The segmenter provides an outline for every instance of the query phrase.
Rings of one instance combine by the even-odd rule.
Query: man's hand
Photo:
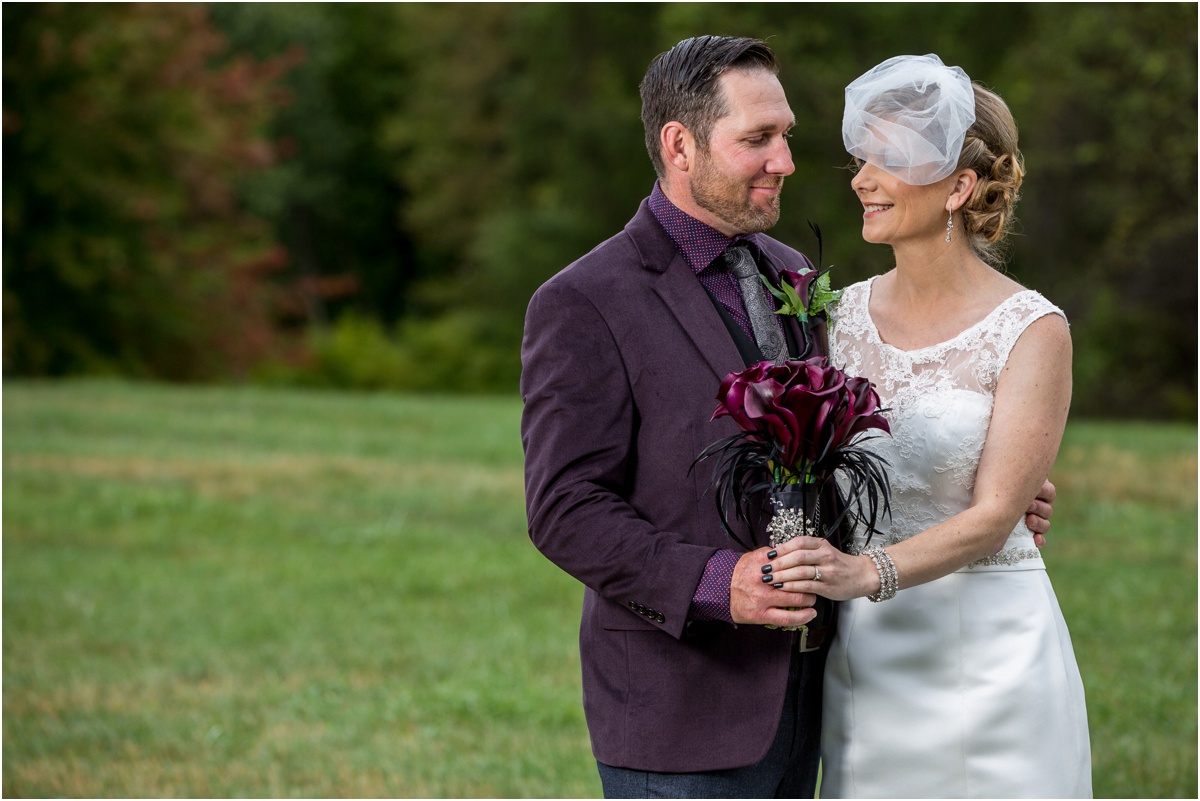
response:
[[[742,555],[735,568],[730,590],[730,613],[735,624],[769,624],[779,626],[799,626],[807,624],[817,615],[811,607],[815,602],[815,596],[807,593],[786,592],[771,585],[776,582],[763,580],[774,578],[769,574],[764,574],[762,568],[772,562],[767,554],[773,550],[765,547]]]
[[[1050,530],[1050,519],[1053,513],[1053,502],[1056,496],[1056,488],[1048,479],[1043,485],[1036,498],[1031,504],[1026,514],[1026,524],[1034,534],[1035,545],[1039,548],[1045,547],[1046,542],[1045,534]]]

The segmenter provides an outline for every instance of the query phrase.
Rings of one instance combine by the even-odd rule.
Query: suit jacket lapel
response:
[[[683,257],[677,253],[665,271],[658,274],[653,283],[653,289],[663,302],[713,371],[717,381],[723,380],[728,373],[742,369],[744,365],[742,357],[707,293]]]
[[[744,366],[736,345],[729,335],[708,294],[672,241],[653,216],[644,200],[637,213],[625,229],[639,253],[651,287],[692,342],[719,382],[730,372],[740,370]]]

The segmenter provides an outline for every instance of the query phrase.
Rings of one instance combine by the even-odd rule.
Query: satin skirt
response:
[[[860,599],[841,604],[837,634],[825,668],[821,798],[1091,798],[1090,750],[1084,692],[1068,631],[1044,566],[1037,568],[958,572],[933,582],[900,591],[895,598],[879,604]]]

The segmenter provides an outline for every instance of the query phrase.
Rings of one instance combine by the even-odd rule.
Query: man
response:
[[[586,585],[580,635],[585,713],[606,797],[812,797],[818,771],[822,650],[801,650],[795,633],[763,625],[800,627],[813,619],[814,596],[784,592],[770,584],[768,546],[744,552],[721,529],[706,465],[691,469],[704,447],[736,430],[728,419],[710,422],[718,384],[727,374],[763,359],[766,343],[782,334],[788,358],[823,353],[821,332],[804,331],[794,319],[771,315],[772,334],[742,290],[768,295],[759,281],[738,283],[724,254],[731,246],[748,247],[762,273],[775,282],[781,270],[811,266],[803,255],[762,233],[777,222],[783,179],[795,170],[786,138],[795,121],[777,77],[777,60],[765,43],[752,39],[706,36],[685,40],[652,61],[641,88],[646,144],[660,180],[625,229],[545,283],[530,300],[522,353],[527,506],[531,539],[548,558]],[[761,525],[738,534],[746,542],[766,543]]]

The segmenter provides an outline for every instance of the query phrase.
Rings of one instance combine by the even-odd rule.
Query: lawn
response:
[[[581,588],[537,553],[525,535],[518,400],[146,385],[107,382],[9,383],[3,392],[3,792],[4,796],[115,797],[588,797],[600,792],[581,710],[576,636]],[[1073,423],[1053,477],[1061,490],[1047,560],[1071,630],[1087,688],[1097,797],[1195,797],[1197,791],[1196,428],[1186,426]]]

